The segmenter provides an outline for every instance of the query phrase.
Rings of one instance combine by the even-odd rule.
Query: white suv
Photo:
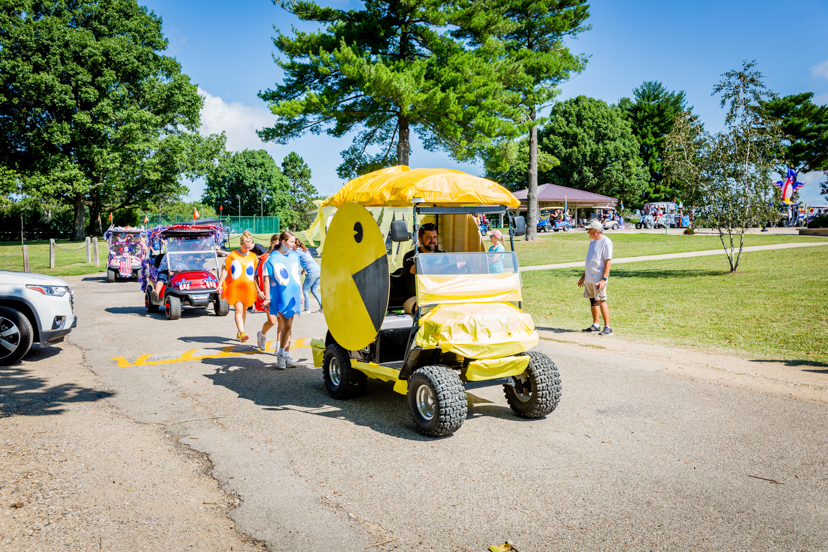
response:
[[[33,342],[43,344],[62,340],[77,324],[77,319],[74,315],[72,291],[65,280],[55,277],[41,274],[6,271],[0,271],[0,366],[11,365],[23,357],[29,350]]]

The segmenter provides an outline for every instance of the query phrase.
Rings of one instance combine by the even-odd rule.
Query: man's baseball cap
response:
[[[594,229],[603,232],[603,225],[600,221],[596,220],[592,220],[586,227],[586,230]]]

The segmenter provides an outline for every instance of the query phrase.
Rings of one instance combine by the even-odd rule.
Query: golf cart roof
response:
[[[404,207],[420,205],[424,207],[497,206],[516,208],[520,206],[519,200],[504,187],[490,180],[454,170],[429,168],[414,169],[400,165],[372,172],[349,181],[337,193],[326,200],[321,206],[340,207],[346,203],[353,202],[366,206]]]

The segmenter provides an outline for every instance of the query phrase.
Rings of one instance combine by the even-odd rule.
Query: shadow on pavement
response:
[[[109,313],[116,314],[129,314],[148,315],[152,315],[146,312],[145,306],[136,306],[134,307],[109,307],[103,310]],[[163,313],[160,314],[163,316]]]
[[[105,274],[101,276],[88,276],[83,278],[82,281],[86,282],[87,281],[106,282],[106,276]]]
[[[579,330],[568,329],[551,327],[540,326],[536,326],[536,330],[541,331],[546,331],[554,333],[578,333]]]
[[[336,400],[330,397],[325,390],[321,370],[308,368],[312,361],[310,352],[297,351],[292,357],[301,364],[297,368],[280,371],[274,369],[276,357],[270,363],[254,357],[234,357],[232,366],[228,366],[228,359],[204,359],[201,363],[216,366],[215,373],[205,376],[218,385],[235,392],[238,396],[271,411],[290,410],[333,419],[343,419],[386,435],[414,441],[429,441],[434,439],[418,433],[411,418],[406,397],[393,392],[393,384],[369,379],[365,395],[349,400]],[[469,405],[468,420],[484,416],[510,419],[516,421],[525,421],[515,416],[510,409],[469,393],[467,397]]]
[[[828,363],[805,360],[761,360],[753,359],[749,362],[764,363],[777,363],[782,364],[787,367],[798,368],[807,367],[812,367],[827,368],[823,370],[804,370],[802,371],[817,373],[824,373],[828,374]]]
[[[182,336],[177,339],[180,341],[196,343],[219,344],[238,345],[242,345],[237,338],[233,337],[207,336]],[[250,340],[245,344],[251,344],[255,347],[256,346],[255,335],[252,335]]]
[[[0,367],[0,418],[16,415],[36,416],[43,415],[58,415],[64,412],[63,404],[79,402],[92,402],[111,397],[113,393],[91,389],[73,384],[66,384],[50,387],[45,379],[34,375],[30,369],[26,368],[25,363],[19,363],[10,367]],[[43,351],[50,356],[54,356],[61,349],[54,347],[47,347],[48,351]],[[33,359],[31,352],[26,358],[27,362],[40,356],[36,353]]]

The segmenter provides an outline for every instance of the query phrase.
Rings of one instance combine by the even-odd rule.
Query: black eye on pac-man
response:
[[[345,203],[335,214],[327,231],[322,260],[321,285],[324,298],[324,313],[328,328],[337,343],[349,350],[358,350],[366,347],[376,338],[387,310],[390,282],[390,278],[384,240],[377,224],[368,210],[356,203]]]

